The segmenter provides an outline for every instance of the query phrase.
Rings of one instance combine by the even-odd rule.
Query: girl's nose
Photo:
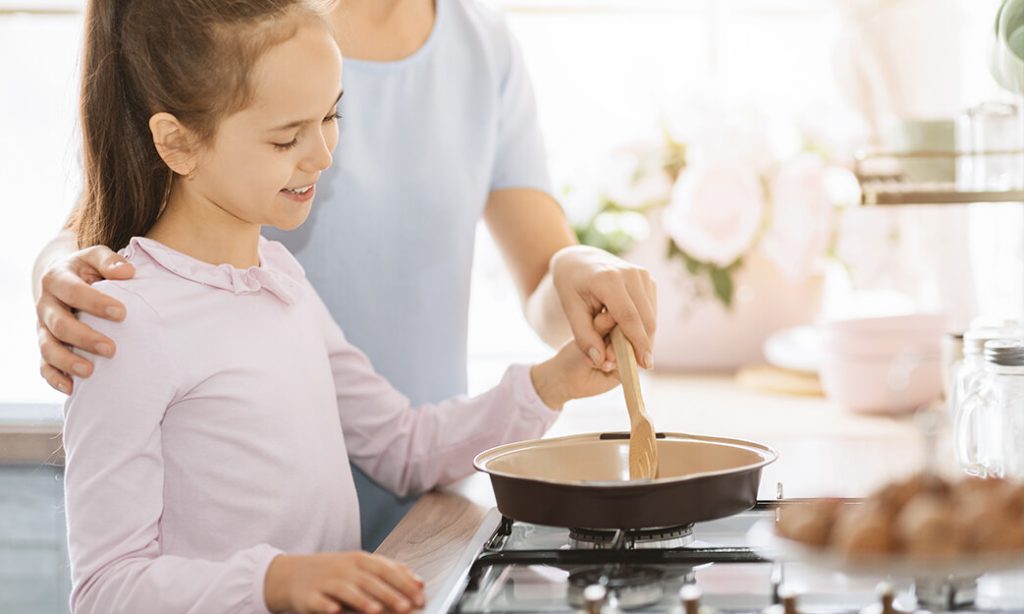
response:
[[[317,147],[313,158],[313,162],[319,172],[331,166],[333,159],[331,149],[327,147],[325,143],[321,141],[320,146]]]
[[[303,159],[304,170],[311,171],[322,171],[330,167],[333,161],[332,151],[322,133],[314,144],[311,150]]]

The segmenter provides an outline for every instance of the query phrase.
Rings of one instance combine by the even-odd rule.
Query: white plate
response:
[[[989,572],[1006,571],[1024,568],[1024,553],[979,555],[948,560],[929,561],[902,556],[878,557],[868,557],[851,560],[832,551],[815,548],[796,541],[778,536],[774,529],[774,521],[762,520],[753,526],[747,535],[753,550],[761,556],[773,560],[799,562],[818,568],[829,569],[852,576],[883,578],[888,577],[914,579],[960,577],[973,577]]]
[[[815,326],[798,326],[780,330],[768,337],[764,344],[763,351],[766,361],[773,366],[796,371],[817,374],[822,361],[822,343],[820,331]]]

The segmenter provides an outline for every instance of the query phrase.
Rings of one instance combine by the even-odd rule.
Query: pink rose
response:
[[[821,265],[826,255],[833,227],[833,208],[826,182],[826,169],[820,158],[811,154],[804,154],[784,164],[774,179],[771,192],[772,206],[771,225],[761,244],[763,253],[775,263],[784,275],[796,281],[802,280]]]
[[[731,264],[751,247],[761,224],[764,210],[763,189],[756,171],[746,164],[716,161],[687,168],[680,176],[673,189],[671,201],[665,210],[663,219],[667,232],[679,248],[695,259],[725,267]]]

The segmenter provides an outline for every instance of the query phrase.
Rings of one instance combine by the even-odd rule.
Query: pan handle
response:
[[[630,440],[630,433],[603,433],[599,435],[599,440]],[[666,439],[666,433],[656,433],[655,436],[658,439]]]

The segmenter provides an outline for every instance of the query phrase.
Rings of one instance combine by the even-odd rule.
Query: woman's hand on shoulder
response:
[[[558,410],[569,400],[597,395],[613,388],[619,383],[617,372],[613,370],[609,372],[594,368],[591,361],[580,348],[578,344],[571,341],[564,345],[553,358],[533,366],[530,372],[532,382],[537,393],[548,407]],[[604,343],[605,338],[616,324],[608,313],[602,313],[593,319],[594,331]]]
[[[71,348],[111,358],[116,350],[113,340],[82,323],[75,316],[74,311],[83,311],[104,319],[119,321],[125,318],[125,306],[120,302],[92,287],[92,283],[105,279],[128,279],[134,275],[134,268],[122,257],[105,246],[95,246],[77,251],[54,261],[41,276],[39,296],[36,303],[38,337],[41,356],[41,374],[52,387],[69,395],[72,390],[71,374],[87,378],[92,372],[92,363],[73,352]]]
[[[304,555],[280,555],[272,561],[266,573],[264,595],[267,607],[271,612],[293,611],[303,614],[323,614],[341,612],[343,607],[370,614],[374,614],[388,610],[396,612],[409,612],[424,605],[423,581],[405,565],[380,556],[361,551]]]
[[[578,245],[561,249],[551,260],[551,272],[554,285],[578,346],[589,358],[593,367],[607,371],[614,370],[615,363],[614,352],[596,326],[597,317],[603,312],[609,314],[635,349],[640,367],[653,368],[653,341],[656,325],[656,286],[648,271],[594,247]]]

